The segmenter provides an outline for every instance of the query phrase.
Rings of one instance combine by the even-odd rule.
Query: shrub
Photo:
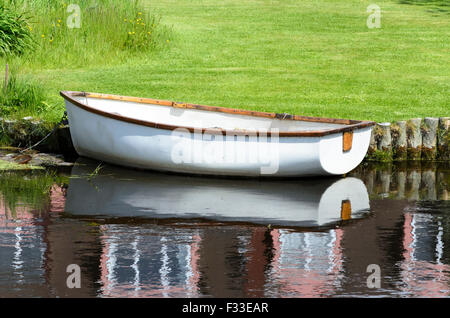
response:
[[[0,55],[3,56],[20,55],[33,46],[32,28],[29,24],[28,19],[29,19],[28,15],[13,5],[8,5],[4,2],[0,2]]]

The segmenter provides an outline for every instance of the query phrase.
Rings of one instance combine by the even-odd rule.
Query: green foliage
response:
[[[140,1],[100,0],[78,0],[75,7],[62,0],[0,0],[0,56],[5,57],[4,61],[10,61],[10,67],[18,71],[26,65],[39,65],[39,68],[80,67],[103,64],[118,64],[134,55],[146,55],[156,49],[167,46],[169,33],[167,28],[162,27],[158,18],[145,9]],[[45,94],[46,90],[30,76],[23,78],[9,76],[6,90],[3,83],[0,95],[0,116],[38,116],[50,108],[48,104],[55,105],[56,99],[48,103]],[[61,117],[61,107],[55,107],[44,116],[48,119],[52,120]]]
[[[0,122],[0,147],[8,146],[11,145],[11,140],[8,135],[3,132],[5,131],[2,131],[3,127],[1,125],[2,123]],[[2,163],[0,163],[0,171],[2,168]]]
[[[34,40],[39,44],[37,49],[26,56],[30,62],[51,67],[55,66],[60,67],[64,65],[73,66],[85,66],[93,63],[97,65],[128,57],[130,52],[138,54],[146,54],[158,48],[166,46],[169,35],[168,30],[160,25],[159,19],[144,8],[140,1],[130,1],[108,0],[93,1],[81,0],[76,2],[80,9],[72,7],[62,0],[44,1],[17,0],[19,6],[33,12],[33,20],[32,27]],[[79,20],[79,25],[73,24]]]
[[[37,114],[46,110],[48,106],[46,99],[45,89],[39,84],[29,78],[23,78],[11,75],[8,81],[7,89],[3,86],[0,93],[0,115],[2,116],[9,115],[13,113],[28,114]]]
[[[29,17],[28,14],[23,11],[19,8],[13,5],[9,5],[2,1],[0,3],[0,56],[5,56],[20,55],[24,53],[33,46],[33,39],[31,31],[32,29],[28,21]]]
[[[385,162],[389,162],[393,161],[393,156],[392,151],[376,150],[374,152],[370,154],[367,159],[368,161]]]

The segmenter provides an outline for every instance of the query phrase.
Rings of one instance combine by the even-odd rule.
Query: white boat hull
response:
[[[371,127],[365,127],[354,130],[351,149],[343,152],[343,132],[333,133],[322,136],[299,136],[260,138],[235,138],[226,141],[228,149],[234,149],[231,157],[208,158],[208,152],[224,140],[213,133],[201,132],[174,136],[174,130],[145,126],[100,115],[82,108],[66,99],[66,107],[70,124],[70,131],[74,147],[79,155],[114,164],[136,168],[194,174],[259,177],[295,177],[345,174],[355,168],[363,159],[369,146],[371,131]],[[173,156],[179,147],[192,146],[193,151],[187,157],[184,153],[181,161]],[[255,149],[264,149],[269,154],[263,159],[249,158]],[[236,158],[245,153],[244,158]]]

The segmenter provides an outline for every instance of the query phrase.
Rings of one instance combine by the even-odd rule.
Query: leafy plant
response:
[[[88,174],[87,178],[89,182],[90,181],[93,180],[91,179],[97,176],[102,168],[103,168],[102,164],[99,164],[94,170],[92,173]]]
[[[14,5],[8,5],[4,2],[0,2],[0,55],[3,56],[21,55],[33,47],[32,28],[28,22],[29,16],[24,12]]]

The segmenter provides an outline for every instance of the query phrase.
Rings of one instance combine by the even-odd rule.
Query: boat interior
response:
[[[270,118],[266,117],[227,112],[188,108],[164,105],[153,103],[147,103],[111,99],[100,97],[72,95],[72,98],[89,107],[101,111],[124,117],[167,125],[182,126],[217,129],[218,128],[228,130],[267,130],[276,129],[289,132],[304,131],[331,130],[344,127],[351,123],[322,122],[309,120],[293,120],[285,118]]]

